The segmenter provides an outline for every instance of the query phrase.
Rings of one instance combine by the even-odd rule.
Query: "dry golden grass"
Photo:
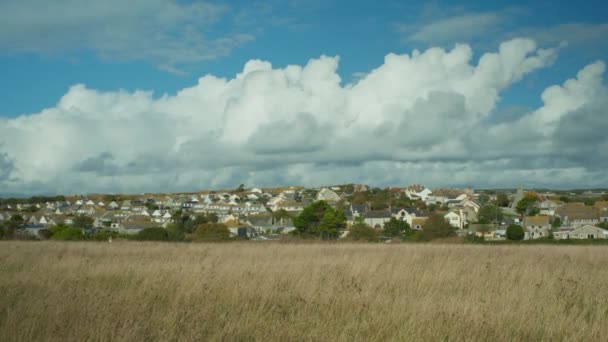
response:
[[[603,340],[608,336],[608,250],[601,246],[519,246],[312,244],[212,244],[122,243],[0,242],[0,341],[93,341],[282,340],[380,341],[393,340],[576,340],[580,341]]]

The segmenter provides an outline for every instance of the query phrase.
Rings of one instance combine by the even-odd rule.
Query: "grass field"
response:
[[[269,243],[215,244],[119,243],[0,242],[0,341],[90,341],[277,340],[374,341],[397,340],[576,340],[581,341],[604,340],[608,334],[608,248],[601,246],[491,246],[412,244],[394,245],[374,244],[280,244]]]

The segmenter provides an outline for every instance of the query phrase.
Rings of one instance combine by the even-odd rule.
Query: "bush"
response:
[[[434,240],[432,239],[451,237],[456,235],[455,229],[449,224],[441,214],[432,214],[426,221],[423,226],[422,234],[422,238],[426,240]]]
[[[42,239],[50,239],[52,235],[52,232],[48,229],[40,229],[38,233],[38,236]]]
[[[87,238],[81,229],[77,228],[65,227],[67,228],[62,228],[54,230],[51,230],[52,234],[51,239],[56,240],[83,240]]]
[[[464,239],[466,241],[464,242],[473,243],[482,243],[486,240],[482,237],[478,236],[475,234],[469,234],[471,235],[466,235]]]
[[[379,237],[377,231],[367,225],[363,223],[357,223],[351,227],[350,232],[348,235],[348,240],[360,241],[377,242]]]
[[[118,236],[118,233],[110,230],[99,230],[96,232],[91,237],[92,239],[96,241],[107,241],[110,237],[115,238]]]
[[[518,225],[514,224],[507,226],[506,235],[508,240],[523,240],[525,236],[525,234],[522,227]]]
[[[214,242],[225,241],[230,240],[230,232],[228,228],[224,224],[212,223],[206,223],[198,226],[195,231],[195,240],[202,241],[210,242]]]
[[[136,240],[145,241],[167,241],[169,236],[167,232],[164,228],[158,227],[152,228],[146,228],[140,231],[135,237]]]

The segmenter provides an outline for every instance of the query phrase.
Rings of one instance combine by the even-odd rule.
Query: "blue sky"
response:
[[[608,33],[608,29],[598,26],[607,23],[608,5],[605,1],[568,2],[557,4],[553,1],[481,1],[475,2],[447,1],[423,3],[417,1],[270,1],[266,2],[236,1],[217,2],[226,9],[210,27],[209,32],[219,38],[229,31],[252,35],[252,39],[234,47],[225,55],[208,60],[175,64],[180,73],[168,72],[160,68],[158,62],[144,57],[121,58],[104,55],[106,51],[77,45],[50,47],[48,51],[24,52],[18,43],[11,48],[3,47],[0,54],[0,115],[9,117],[34,112],[54,105],[72,84],[83,83],[92,88],[103,90],[123,89],[130,90],[142,89],[153,90],[156,94],[171,93],[196,83],[198,78],[206,73],[227,77],[235,75],[247,60],[254,59],[268,60],[277,66],[305,63],[308,59],[324,55],[339,55],[341,59],[339,72],[345,82],[351,81],[354,73],[367,71],[381,64],[385,55],[390,52],[404,53],[433,46],[451,47],[456,42],[470,43],[478,54],[495,48],[503,37],[546,32],[560,25],[577,23],[589,25],[585,32],[596,32],[597,39],[571,43],[561,54],[555,67],[540,71],[519,87],[512,88],[505,95],[505,105],[529,106],[538,104],[538,95],[547,85],[557,83],[576,72],[580,65],[608,56],[608,39],[599,39],[601,32]],[[423,26],[446,19],[485,14],[495,16],[487,24],[474,32],[464,30],[444,39],[415,40],[407,38]],[[23,46],[37,43],[37,39],[22,41]],[[61,40],[62,31],[57,31],[52,40]],[[18,41],[20,32],[13,28],[11,33]],[[484,28],[491,28],[489,33],[482,32]],[[549,40],[547,46],[556,45]]]
[[[0,187],[11,193],[48,193],[88,191],[167,191],[238,185],[318,184],[360,182],[383,185],[425,184],[506,187],[519,185],[565,187],[608,185],[608,177],[600,173],[608,157],[586,158],[584,153],[608,144],[602,132],[607,121],[604,103],[608,36],[608,4],[604,1],[568,2],[540,1],[331,1],[312,0],[210,1],[180,0],[85,1],[7,0],[0,2]]]

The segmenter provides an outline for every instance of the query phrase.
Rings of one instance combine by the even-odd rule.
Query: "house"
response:
[[[383,228],[385,223],[389,221],[393,217],[390,209],[386,210],[370,210],[364,214],[364,223],[371,227],[378,229]]]
[[[412,186],[408,186],[405,190],[405,193],[407,197],[413,200],[420,199],[425,202],[426,202],[427,198],[432,192],[431,190],[420,185],[410,185]]]
[[[47,228],[43,225],[39,224],[27,224],[23,226],[23,229],[27,234],[40,238],[40,230]]]
[[[555,217],[560,218],[562,227],[578,228],[587,225],[596,225],[600,222],[597,207],[587,206],[581,203],[568,203],[558,207],[555,211]]]
[[[413,225],[413,220],[416,218],[427,218],[427,214],[423,212],[416,208],[406,208],[398,209],[400,208],[396,208],[392,209],[392,216],[400,220],[405,221],[412,227]]]
[[[549,237],[551,228],[551,225],[549,221],[549,216],[528,216],[524,218],[524,231],[528,231],[528,239],[536,239],[540,238]]]
[[[291,218],[285,218],[275,219],[272,215],[264,214],[262,215],[251,215],[247,217],[245,221],[247,224],[255,229],[257,233],[286,233],[295,230],[293,223]]]
[[[317,200],[320,200],[328,202],[332,202],[334,203],[340,201],[341,199],[339,195],[333,191],[327,188],[322,188],[317,195]]]
[[[571,230],[560,230],[553,233],[555,239],[608,239],[608,230],[594,226],[590,225],[585,225],[578,228]]]
[[[289,201],[283,201],[278,203],[271,207],[272,212],[283,209],[289,212],[293,212],[297,213],[303,211],[305,206],[303,202]]]
[[[461,209],[455,209],[457,210],[452,210],[446,214],[444,215],[444,219],[453,227],[459,229],[463,229],[465,224],[466,224],[466,220],[463,213]]]
[[[119,224],[112,224],[111,227],[113,228],[117,228],[119,233],[123,234],[132,235],[136,235],[141,231],[147,228],[151,228],[158,227],[158,225],[152,222],[148,221],[132,221],[128,222],[124,222]]]
[[[252,188],[250,191],[250,193],[255,194],[262,194],[263,191],[261,189],[257,188]]]
[[[555,210],[559,207],[557,203],[553,201],[549,200],[546,200],[538,204],[538,207],[540,211],[540,215],[544,215],[553,216],[555,215]]]
[[[425,222],[426,222],[427,218],[428,217],[417,217],[412,219],[411,228],[411,229],[418,230],[422,230]]]

